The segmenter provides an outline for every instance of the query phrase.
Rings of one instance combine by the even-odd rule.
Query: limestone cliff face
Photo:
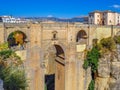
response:
[[[98,71],[98,76],[96,77],[95,84],[95,90],[120,90],[120,45],[117,45],[117,51],[113,53],[113,52],[108,53],[103,55],[99,60]]]

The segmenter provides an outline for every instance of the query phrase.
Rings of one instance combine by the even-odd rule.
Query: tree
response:
[[[26,36],[23,32],[19,31],[14,31],[16,32],[13,32],[9,35],[7,40],[8,42],[9,48],[15,46],[19,45],[23,45],[25,41],[26,37]]]
[[[25,89],[27,86],[27,82],[24,69],[22,60],[21,60],[19,56],[17,56],[15,52],[7,48],[8,49],[1,50],[0,53],[0,78],[3,80],[4,84],[4,89],[7,90],[25,90]]]

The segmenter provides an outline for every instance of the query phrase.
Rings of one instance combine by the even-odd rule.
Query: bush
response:
[[[107,37],[109,38],[103,38],[100,42],[101,45],[103,46],[101,47],[107,49],[111,51],[115,49],[116,49],[116,45],[114,39],[111,37]]]
[[[8,67],[3,69],[2,70],[1,77],[4,82],[4,89],[7,90],[25,90],[25,89],[27,86],[27,81],[25,75],[25,73],[23,69],[13,69],[13,67]]]
[[[116,44],[120,44],[120,36],[114,36],[114,40]]]
[[[86,70],[89,66],[89,61],[87,60],[85,60],[83,66],[84,69]]]
[[[24,69],[23,67],[23,63],[19,56],[17,56],[15,52],[7,48],[3,50],[0,50],[0,77],[3,81],[4,85],[4,90],[25,90],[25,89],[27,86],[27,81],[25,75]]]
[[[88,90],[94,90],[94,84],[95,84],[94,80],[91,80],[90,84],[89,85]]]
[[[0,51],[5,50],[9,49],[8,48],[8,43],[6,42],[7,43],[0,44]]]
[[[7,59],[8,58],[12,55],[13,51],[11,50],[2,50],[4,51],[0,51],[0,55],[2,58],[3,59]]]
[[[91,71],[92,79],[89,85],[88,90],[94,90],[94,81],[96,72],[98,68],[98,61],[100,60],[98,60],[100,56],[100,54],[97,46],[96,46],[92,48],[92,50],[87,53],[87,57],[85,61],[84,60],[83,68],[86,69],[90,66],[91,67]]]
[[[96,72],[96,71],[98,67],[98,60],[100,56],[99,50],[95,47],[93,47],[92,50],[87,53],[87,57],[85,61],[84,60],[83,68],[86,69],[90,66],[92,71],[92,72]]]

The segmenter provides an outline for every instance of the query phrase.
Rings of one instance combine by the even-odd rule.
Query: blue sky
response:
[[[120,0],[0,0],[0,15],[11,15],[16,16],[29,17],[34,16],[32,17],[39,16],[52,16],[64,18],[69,18],[79,16],[86,15],[90,12],[96,10],[110,10],[118,12],[120,12]]]

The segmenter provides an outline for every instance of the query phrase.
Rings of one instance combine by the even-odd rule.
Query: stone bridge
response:
[[[104,26],[88,25],[77,23],[45,23],[33,24],[29,23],[25,24],[5,24],[1,23],[0,26],[0,34],[1,38],[0,39],[0,43],[7,42],[7,39],[9,35],[13,32],[18,31],[22,31],[27,37],[26,49],[22,51],[18,51],[17,53],[23,57],[26,70],[26,74],[30,81],[29,85],[28,90],[44,90],[45,80],[45,75],[55,75],[55,84],[54,86],[55,90],[87,90],[89,84],[91,80],[90,68],[86,72],[82,67],[82,66],[84,62],[84,51],[92,47],[93,40],[96,39],[100,40],[101,39],[107,37],[113,36],[117,34],[120,34],[119,32],[120,30],[120,26]],[[27,55],[22,55],[25,54]]]

